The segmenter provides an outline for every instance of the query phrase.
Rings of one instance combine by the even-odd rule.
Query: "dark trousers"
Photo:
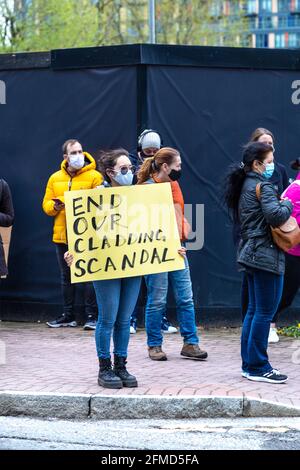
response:
[[[244,272],[242,274],[243,278],[242,276],[241,296],[241,307],[242,321],[244,321],[244,319],[247,313],[249,300],[248,283],[247,274],[248,273]]]
[[[70,269],[67,265],[64,259],[64,253],[69,250],[67,244],[60,244],[56,243],[56,253],[61,275],[61,282],[63,301],[63,314],[69,318],[74,318],[74,313],[75,289],[75,285],[71,284]],[[98,312],[95,293],[93,285],[91,282],[84,283],[84,302],[85,312],[86,318],[91,318],[97,320]]]
[[[291,305],[295,297],[300,286],[300,257],[288,254],[286,254],[286,263],[284,281],[283,292],[281,300],[275,315],[273,318],[272,322],[276,323],[281,312],[285,309]]]
[[[268,360],[267,349],[270,323],[278,307],[282,295],[283,283],[283,275],[277,275],[270,272],[259,270],[253,270],[253,273],[247,273],[249,298],[248,310],[245,318],[243,324],[241,342],[242,368],[245,372],[252,374],[264,374],[273,368]]]
[[[137,322],[137,318],[139,313],[140,307],[139,305],[142,304],[142,308],[144,311],[144,306],[146,302],[147,296],[147,290],[144,276],[143,275],[141,279],[141,283],[140,290],[138,300],[136,303],[135,307],[131,315],[131,320],[130,318],[131,323],[135,323]]]

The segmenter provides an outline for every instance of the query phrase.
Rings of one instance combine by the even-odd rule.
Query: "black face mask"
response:
[[[177,181],[181,176],[182,170],[178,170],[172,169],[168,176],[169,176],[169,178],[173,181]]]
[[[140,156],[143,161],[148,158],[152,158],[155,154],[155,153],[152,155],[146,155],[143,151],[142,149],[140,152]]]

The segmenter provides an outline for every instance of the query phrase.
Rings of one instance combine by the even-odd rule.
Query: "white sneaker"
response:
[[[242,370],[241,375],[243,378],[248,378],[249,374],[248,372],[244,371],[243,372]]]
[[[130,334],[135,334],[136,332],[136,330],[131,324],[130,329]]]
[[[277,333],[277,329],[273,327],[270,327],[270,329],[268,339],[268,343],[275,343],[279,342],[279,337]]]
[[[177,333],[177,331],[178,331],[176,327],[169,325],[165,328],[162,328],[162,333],[167,334]]]

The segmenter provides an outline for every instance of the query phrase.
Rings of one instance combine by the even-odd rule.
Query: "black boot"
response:
[[[127,371],[126,366],[127,361],[125,360],[128,358],[115,355],[114,356],[114,368],[113,370],[116,375],[120,378],[124,387],[136,387],[138,386],[136,378]]]
[[[113,372],[112,368],[111,359],[109,358],[99,358],[99,364],[100,366],[98,378],[98,384],[103,387],[105,388],[116,389],[122,388],[122,380]]]

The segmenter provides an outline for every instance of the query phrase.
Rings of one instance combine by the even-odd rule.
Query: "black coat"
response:
[[[275,187],[275,190],[276,188],[278,194],[281,195],[284,190],[289,186],[289,182],[287,173],[284,165],[281,164],[276,161],[275,163],[273,175],[272,176],[269,180]]]
[[[134,185],[137,184],[137,174],[139,170],[139,169],[143,162],[141,158],[139,156],[137,151],[132,151],[134,152],[129,153],[129,158],[131,162],[132,165],[135,166],[135,173],[134,175],[132,184]]]
[[[241,193],[239,204],[239,216],[241,228],[241,240],[238,247],[237,260],[241,270],[254,268],[279,274],[283,274],[285,269],[285,259],[284,252],[273,243],[270,226],[278,227],[288,220],[293,208],[292,203],[288,201],[279,201],[277,192],[272,183],[268,181],[261,175],[255,172],[249,172],[245,180]],[[261,190],[260,201],[256,195],[256,186],[260,183]]]
[[[8,184],[3,180],[0,179],[0,227],[8,227],[12,225],[14,220],[14,212],[11,194]],[[0,234],[0,276],[4,276],[7,275],[7,269],[5,261],[3,245],[2,240]]]
[[[275,164],[274,171],[272,176],[268,181],[272,183],[277,191],[278,195],[281,195],[285,189],[289,186],[289,181],[285,166],[277,162],[275,162]],[[233,236],[234,244],[237,246],[239,242],[241,237],[240,232],[241,231],[240,224],[236,222],[234,222],[233,227]]]

